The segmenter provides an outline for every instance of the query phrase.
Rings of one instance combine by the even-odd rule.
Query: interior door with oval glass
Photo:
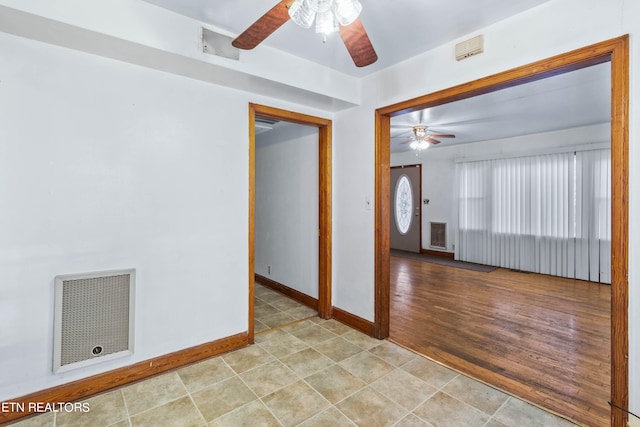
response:
[[[390,226],[390,248],[414,252],[419,253],[421,248],[421,165],[411,165],[409,166],[391,167],[390,172],[391,193]]]

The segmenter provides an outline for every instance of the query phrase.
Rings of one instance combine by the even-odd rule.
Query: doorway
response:
[[[441,91],[376,110],[376,177],[375,296],[375,332],[378,339],[389,336],[390,278],[389,230],[386,226],[390,220],[390,184],[389,180],[390,148],[390,117],[397,115],[451,102],[602,63],[611,63],[611,91],[612,213],[612,233],[611,342],[611,400],[613,408],[628,408],[628,402],[628,236],[628,49],[628,35],[597,44]],[[612,409],[611,414],[611,424],[617,427],[626,425],[627,415],[624,410]]]
[[[256,146],[256,117],[290,122],[314,127],[318,129],[318,227],[319,231],[318,244],[318,296],[316,303],[319,317],[326,319],[331,318],[331,179],[331,132],[332,124],[331,120],[261,105],[250,103],[249,108],[249,218],[248,237],[249,241],[248,270],[249,294],[248,309],[248,335],[249,343],[254,343],[254,321],[255,265],[255,206],[256,170],[255,166]]]

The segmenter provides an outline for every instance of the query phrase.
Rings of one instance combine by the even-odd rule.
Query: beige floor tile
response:
[[[128,412],[130,416],[164,404],[187,395],[187,391],[184,386],[177,373],[173,372],[168,374],[160,375],[124,388],[122,390],[127,407]]]
[[[192,397],[198,409],[202,414],[207,422],[211,421],[258,398],[238,377],[233,377],[229,379],[215,384],[193,394]]]
[[[327,356],[336,362],[339,362],[363,351],[365,351],[362,348],[350,342],[345,340],[341,337],[337,337],[314,346],[314,348]]]
[[[299,307],[292,308],[285,311],[285,313],[289,315],[297,320],[300,320],[313,317],[313,316],[317,316],[317,311],[305,306],[297,306]]]
[[[204,420],[189,397],[184,397],[179,399],[136,415],[131,418],[131,427],[161,427],[165,426],[170,427],[176,426],[187,427],[197,427],[206,425]]]
[[[45,413],[28,418],[10,425],[13,427],[53,427],[55,420],[55,415],[51,412]]]
[[[297,382],[266,396],[262,399],[265,404],[284,426],[294,426],[310,418],[330,406],[329,402],[325,399],[308,385],[302,381]]]
[[[290,333],[309,345],[312,346],[319,344],[322,342],[336,337],[335,334],[327,330],[316,324],[312,324],[311,326],[301,329],[292,331]]]
[[[278,312],[278,313],[263,317],[259,318],[261,322],[267,325],[272,328],[288,324],[297,320],[293,317],[284,312]]]
[[[352,427],[356,425],[334,407],[330,407],[316,415],[299,425],[299,427]]]
[[[339,365],[334,365],[326,369],[315,374],[305,378],[306,382],[321,394],[329,401],[334,404],[340,401],[366,386],[366,383],[350,373]]]
[[[432,425],[412,414],[409,414],[397,423],[394,427],[430,427]]]
[[[333,319],[329,319],[318,324],[324,328],[327,329],[337,335],[343,335],[354,330],[348,326]]]
[[[486,423],[484,427],[509,427],[504,424],[500,422],[493,418]]]
[[[366,350],[382,344],[384,341],[368,336],[358,331],[353,330],[340,336],[348,341]]]
[[[444,393],[439,392],[429,399],[413,411],[414,414],[436,427],[442,426],[459,427],[478,427],[482,426],[488,421],[490,417],[481,411],[472,407],[471,406]]]
[[[274,357],[272,356],[260,346],[252,345],[253,346],[246,347],[224,355],[222,357],[227,364],[237,373],[241,373],[248,370],[270,362],[274,360]]]
[[[284,331],[292,334],[300,330],[305,329],[311,326],[316,325],[315,318],[312,318],[315,320],[307,319],[303,320],[290,325],[288,325],[282,328],[283,330]]]
[[[510,397],[506,394],[463,375],[460,375],[445,386],[442,390],[448,394],[492,416],[506,401]]]
[[[361,352],[350,358],[339,363],[340,365],[354,375],[366,382],[370,383],[394,370],[393,366],[383,360],[372,354],[367,352]]]
[[[401,369],[421,379],[431,385],[439,389],[449,382],[458,375],[456,372],[426,358],[419,357],[402,366]]]
[[[535,427],[566,427],[575,425],[566,420],[556,416],[528,403],[515,398],[510,397],[506,403],[494,414],[494,419],[508,426]]]
[[[281,358],[281,361],[302,378],[310,375],[318,371],[320,371],[334,364],[334,362],[330,359],[312,348],[308,348],[301,351]]]
[[[270,304],[265,303],[261,305],[260,306],[254,307],[254,315],[256,319],[264,319],[265,317],[280,313],[281,311],[279,310],[275,307]]]
[[[121,390],[116,390],[87,400],[90,409],[87,413],[79,412],[63,412],[56,414],[56,427],[85,426],[107,426],[114,424],[127,418],[127,414]]]
[[[235,374],[221,358],[212,358],[207,360],[179,369],[177,373],[187,389],[191,393],[202,389],[225,379],[229,378]]]
[[[263,323],[256,319],[254,319],[254,333],[258,334],[257,333],[271,329],[269,326]]]
[[[281,425],[266,407],[258,399],[245,405],[210,422],[208,427],[277,427]]]
[[[123,420],[114,424],[112,424],[109,426],[107,427],[131,427],[130,421],[128,418],[127,420]]]
[[[429,385],[418,378],[399,369],[395,369],[388,374],[372,383],[371,387],[409,411],[413,410],[427,399],[436,393],[437,389]]]
[[[281,294],[277,292],[271,290],[259,296],[261,300],[270,304],[275,301],[279,301],[286,297]]]
[[[286,336],[291,335],[281,329],[271,329],[260,334],[256,334],[255,339],[255,344],[260,344],[273,341]]]
[[[280,358],[299,351],[309,348],[308,344],[307,344],[290,334],[279,330],[275,330],[282,334],[274,338],[261,343],[260,346],[274,356]]]
[[[335,406],[358,426],[377,427],[381,427],[390,426],[407,415],[407,411],[402,408],[384,396],[368,387],[367,387],[339,403]]]
[[[303,306],[302,304],[292,299],[283,296],[283,297],[276,300],[274,299],[270,304],[276,308],[281,311],[285,311]]]
[[[277,360],[242,373],[240,377],[251,389],[254,393],[260,397],[273,392],[287,385],[294,383],[300,379],[296,374],[289,369],[281,362]]]
[[[389,363],[395,366],[400,366],[420,356],[395,344],[388,341],[383,341],[381,344],[370,349],[368,351]]]

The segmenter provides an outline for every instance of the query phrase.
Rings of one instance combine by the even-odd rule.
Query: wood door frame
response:
[[[467,98],[607,62],[611,63],[611,143],[612,165],[612,239],[611,256],[612,261],[611,342],[611,402],[617,407],[628,409],[628,194],[628,172],[629,45],[628,35],[619,37],[552,57],[443,90],[377,109],[375,115],[375,320],[375,335],[379,338],[385,338],[389,336],[390,304],[389,207],[390,187],[389,179],[390,155],[390,117]],[[611,409],[611,422],[614,427],[625,427],[628,416],[623,410]]]
[[[422,228],[422,220],[423,222],[422,212],[423,208],[422,203],[423,198],[422,189],[422,180],[423,164],[422,163],[418,164],[412,164],[406,165],[390,166],[390,169],[397,168],[402,168],[419,167],[420,171],[419,186],[418,185],[419,201],[419,209],[420,213],[419,218],[419,253],[422,253],[423,249],[422,245],[423,241],[422,236],[423,229]]]
[[[319,224],[318,281],[318,316],[324,319],[329,319],[332,315],[332,302],[331,298],[332,290],[331,280],[332,264],[332,190],[331,186],[332,168],[332,120],[257,104],[249,103],[249,223],[248,238],[249,254],[248,258],[249,282],[248,338],[250,343],[254,343],[254,332],[255,244],[255,118],[258,116],[315,127],[319,129],[319,196],[318,205],[319,213],[318,220]]]

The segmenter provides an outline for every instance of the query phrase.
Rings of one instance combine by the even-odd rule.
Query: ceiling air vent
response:
[[[268,131],[273,129],[273,125],[274,125],[280,121],[277,120],[268,118],[260,117],[256,117],[255,120],[255,135],[260,134]]]
[[[484,36],[480,35],[455,45],[455,54],[458,61],[483,52],[483,37]]]

